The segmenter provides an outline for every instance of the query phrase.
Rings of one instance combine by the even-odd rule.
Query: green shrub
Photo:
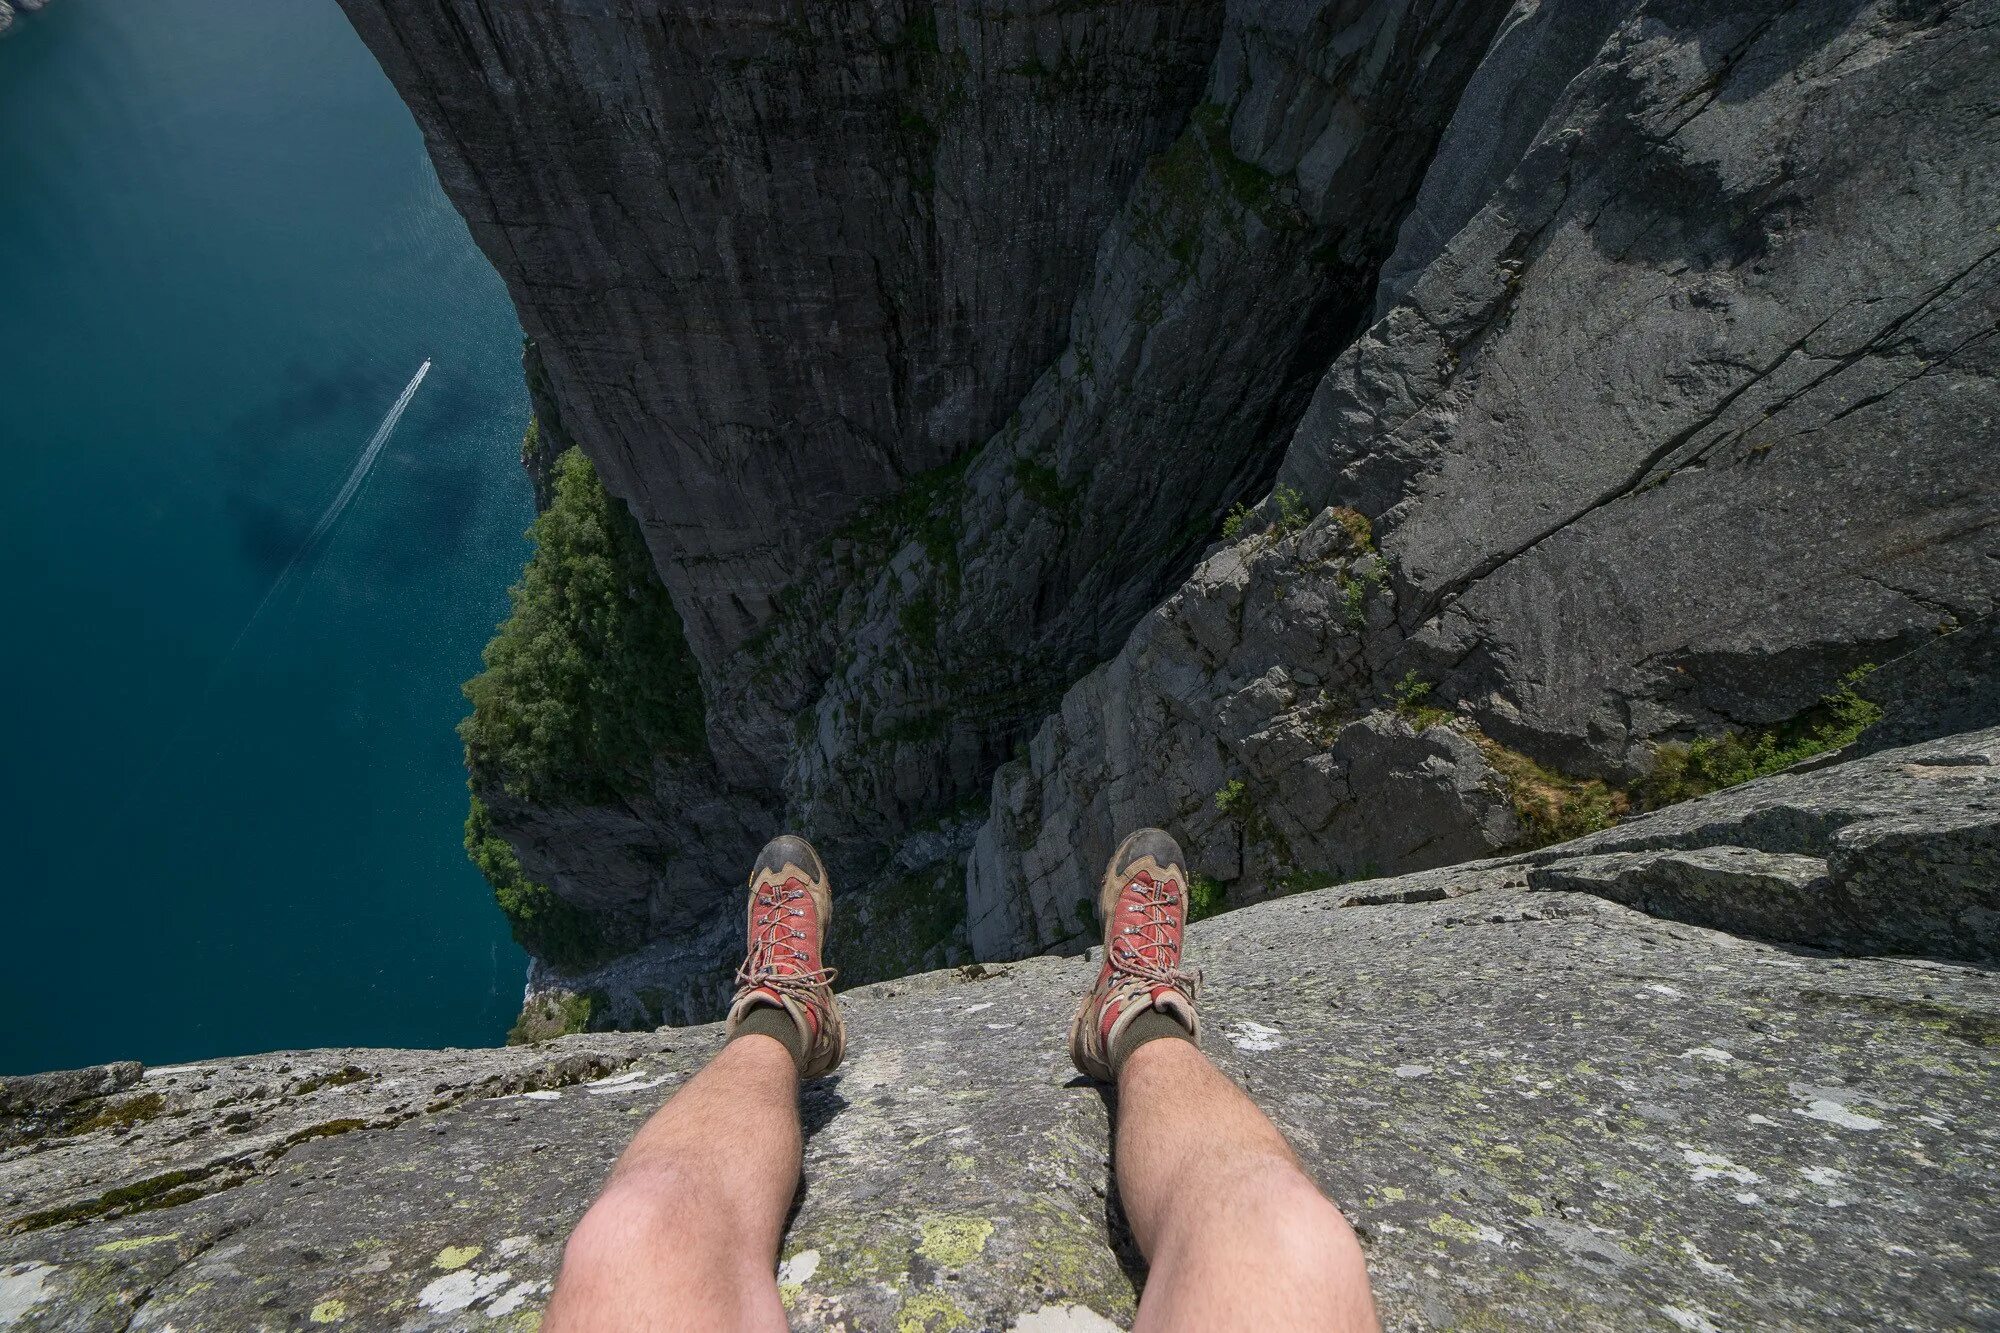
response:
[[[1225,910],[1227,906],[1225,889],[1219,882],[1207,876],[1197,875],[1191,877],[1188,886],[1188,921],[1193,922],[1211,917]]]
[[[1248,801],[1245,782],[1241,779],[1232,779],[1214,794],[1214,801],[1217,809],[1224,814],[1239,814],[1246,812]]]
[[[1253,511],[1240,501],[1233,505],[1226,515],[1220,532],[1224,540],[1233,542],[1241,536],[1247,523],[1253,515]]]
[[[701,755],[705,741],[700,681],[677,614],[655,571],[640,531],[623,504],[607,494],[586,457],[574,448],[557,459],[552,503],[528,531],[536,549],[511,594],[513,610],[484,652],[485,670],[464,686],[473,712],[460,726],[469,768],[478,787],[496,786],[522,799],[603,801],[645,787],[656,755]]]
[[[1365,587],[1362,580],[1353,578],[1343,578],[1339,585],[1344,607],[1344,618],[1349,628],[1358,630],[1364,627],[1366,622],[1365,597]]]
[[[1655,748],[1653,771],[1638,785],[1638,794],[1647,809],[1697,797],[1769,775],[1815,756],[1845,747],[1884,715],[1880,707],[1860,695],[1857,687],[1875,667],[1869,663],[1851,672],[1814,706],[1778,727],[1755,733],[1729,732],[1717,737],[1701,738],[1687,745],[1667,744]]]
[[[1420,707],[1433,688],[1431,683],[1422,679],[1413,668],[1393,687],[1393,695],[1399,712]]]
[[[1451,722],[1454,716],[1449,710],[1426,702],[1434,686],[1421,678],[1413,668],[1392,688],[1396,712],[1420,732]]]
[[[1301,493],[1295,488],[1288,485],[1278,485],[1271,494],[1278,508],[1279,516],[1276,528],[1279,535],[1285,535],[1299,531],[1306,527],[1311,520],[1312,514]]]

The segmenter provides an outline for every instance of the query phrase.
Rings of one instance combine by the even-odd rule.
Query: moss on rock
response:
[[[508,1045],[529,1045],[563,1036],[593,1031],[600,1018],[607,1017],[610,1008],[607,997],[598,990],[573,994],[542,994],[529,999],[508,1034]]]

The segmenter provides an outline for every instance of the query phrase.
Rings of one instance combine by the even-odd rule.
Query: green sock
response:
[[[749,1034],[758,1033],[774,1038],[783,1044],[791,1054],[796,1064],[803,1066],[806,1050],[805,1035],[786,1009],[768,1004],[759,1004],[751,1009],[739,1023],[729,1040],[733,1041]]]
[[[1133,1051],[1147,1042],[1158,1039],[1179,1039],[1195,1044],[1195,1036],[1180,1020],[1168,1013],[1155,1008],[1146,1011],[1135,1017],[1119,1035],[1111,1052],[1111,1066],[1115,1077]]]

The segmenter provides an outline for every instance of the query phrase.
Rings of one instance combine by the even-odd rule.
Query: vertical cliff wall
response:
[[[547,9],[509,0],[343,1],[422,122],[443,180],[513,289],[537,352],[538,409],[624,504],[678,615],[700,685],[701,745],[660,748],[570,783],[473,751],[485,836],[505,874],[596,925],[599,967],[539,973],[548,987],[603,991],[621,1017],[701,1014],[725,986],[737,866],[780,821],[814,836],[858,895],[847,919],[908,946],[869,954],[856,973],[1071,945],[1088,934],[1085,885],[1119,825],[1164,820],[1197,844],[1208,901],[1237,903],[1332,878],[1420,867],[1564,835],[1852,738],[1886,708],[1911,739],[1929,701],[1956,689],[1957,726],[1982,721],[1977,648],[1996,593],[1993,488],[1979,484],[1992,418],[1992,33],[1986,5],[1852,0],[1812,7],[1689,0],[1243,0],[1222,4],[714,0]]]
[[[754,828],[783,818],[816,836],[859,881],[928,879],[961,856],[989,776],[1077,674],[1116,649],[1134,622],[1189,566],[1231,498],[1264,484],[1326,361],[1367,317],[1375,277],[1436,141],[1505,8],[1496,0],[1308,4],[622,4],[585,15],[471,0],[393,6],[350,0],[350,14],[418,115],[445,183],[517,297],[551,411],[637,520],[702,672],[708,748],[618,776],[615,802],[473,765],[488,831],[517,850],[519,874],[614,925],[608,938],[686,955]],[[942,820],[946,838],[909,840],[911,829]]]
[[[715,667],[768,617],[772,596],[797,576],[808,550],[864,502],[970,450],[999,427],[1057,351],[1100,234],[1147,158],[1173,140],[1197,97],[1223,18],[1217,0],[1050,5],[636,1],[560,8],[501,0],[349,1],[348,13],[416,114],[447,189],[509,285],[571,435],[587,448],[611,489],[631,503],[703,662]]]

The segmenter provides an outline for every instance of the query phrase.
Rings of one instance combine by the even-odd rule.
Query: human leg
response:
[[[1273,1123],[1198,1050],[1197,977],[1181,968],[1187,882],[1179,846],[1161,830],[1141,830],[1125,840],[1113,857],[1099,894],[1106,935],[1104,964],[1072,1027],[1071,1050],[1079,1070],[1119,1086],[1116,1168],[1121,1200],[1151,1270],[1136,1326],[1139,1330],[1272,1328],[1370,1331],[1377,1327],[1363,1259],[1350,1227],[1310,1179]]]
[[[831,897],[819,858],[801,838],[781,837],[766,846],[751,874],[749,920],[750,946],[729,1016],[730,1042],[653,1116],[622,1154],[602,1192],[571,1235],[544,1324],[547,1331],[784,1329],[786,1322],[773,1276],[784,1220],[797,1187],[802,1143],[798,1107],[799,1080],[828,1072],[844,1053],[844,1032],[830,989],[833,974],[819,962]]]
[[[731,1043],[651,1118],[621,1156],[600,1196],[571,1235],[543,1328],[550,1333],[578,1330],[783,1329],[786,1323],[773,1276],[780,1233],[798,1181],[801,1139],[797,1105],[798,1075],[792,1055],[776,1038],[755,1034]]]
[[[1377,1326],[1363,1256],[1348,1222],[1305,1173],[1281,1134],[1246,1095],[1190,1042],[1157,1039],[1134,1048],[1120,1068],[1116,1170],[1121,1201],[1150,1270],[1136,1326],[1138,1330],[1202,1329],[1374,1330]]]

